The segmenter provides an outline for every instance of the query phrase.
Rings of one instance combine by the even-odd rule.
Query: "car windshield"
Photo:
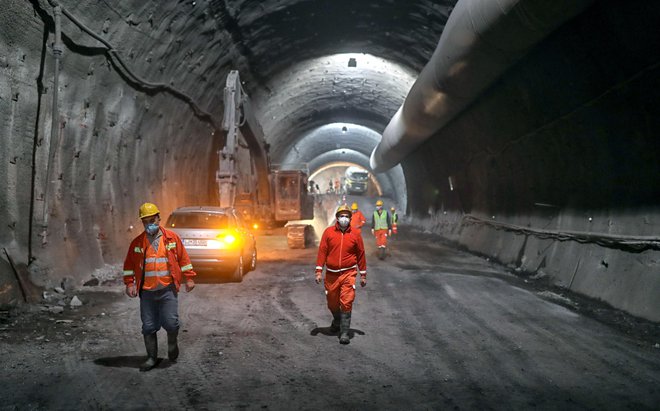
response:
[[[368,177],[368,173],[362,172],[354,172],[350,174],[350,178],[351,178],[358,181],[362,181],[367,179]]]
[[[193,213],[173,213],[168,219],[167,226],[171,228],[184,228],[207,229],[226,229],[229,225],[229,220],[228,216],[224,214],[212,213],[195,212]]]

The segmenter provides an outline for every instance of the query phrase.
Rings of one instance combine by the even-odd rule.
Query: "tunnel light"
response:
[[[449,175],[448,179],[450,190],[450,191],[454,191],[454,187],[452,177],[450,176]]]
[[[592,220],[592,217],[589,217],[588,220],[590,222],[592,222],[593,218]]]
[[[357,63],[356,58],[350,57],[348,63],[348,67],[357,67]]]
[[[341,130],[343,134],[346,134],[348,130],[346,126],[343,126]]]

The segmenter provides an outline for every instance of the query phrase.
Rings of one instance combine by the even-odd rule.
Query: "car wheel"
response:
[[[232,276],[232,281],[235,282],[242,282],[243,278],[244,270],[244,266],[243,259],[242,255],[240,255],[235,269]]]
[[[257,253],[256,248],[255,248],[252,253],[248,266],[244,268],[244,273],[247,273],[255,270],[256,269],[257,261]]]

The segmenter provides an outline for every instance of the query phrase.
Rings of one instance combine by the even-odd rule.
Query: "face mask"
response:
[[[158,224],[152,223],[151,224],[147,224],[145,227],[145,231],[150,235],[154,235],[158,232],[158,228],[159,228]]]
[[[338,222],[340,226],[340,227],[345,228],[349,225],[350,221],[350,218],[345,216],[342,216],[338,218]]]
[[[382,209],[382,208],[383,207],[379,206],[375,208],[379,211],[383,210]]]

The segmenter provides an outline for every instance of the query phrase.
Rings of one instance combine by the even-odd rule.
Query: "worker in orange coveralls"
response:
[[[353,202],[351,206],[352,215],[350,224],[352,229],[356,231],[361,234],[361,228],[365,225],[367,221],[363,213],[358,210],[358,206],[357,202]]]
[[[366,260],[363,241],[361,235],[351,228],[350,224],[352,213],[348,206],[344,205],[337,208],[335,225],[326,228],[320,240],[317,258],[315,279],[318,284],[322,279],[323,266],[327,267],[324,283],[328,307],[333,316],[330,328],[332,332],[340,331],[339,344],[350,344],[350,338],[349,333],[353,303],[355,298],[355,284],[358,273],[360,274],[360,284],[363,288],[367,283]]]
[[[378,248],[378,259],[385,259],[387,243],[387,237],[392,235],[391,219],[387,210],[383,210],[383,201],[379,199],[376,203],[376,209],[373,214],[372,219],[372,233],[376,238],[376,244]]]

